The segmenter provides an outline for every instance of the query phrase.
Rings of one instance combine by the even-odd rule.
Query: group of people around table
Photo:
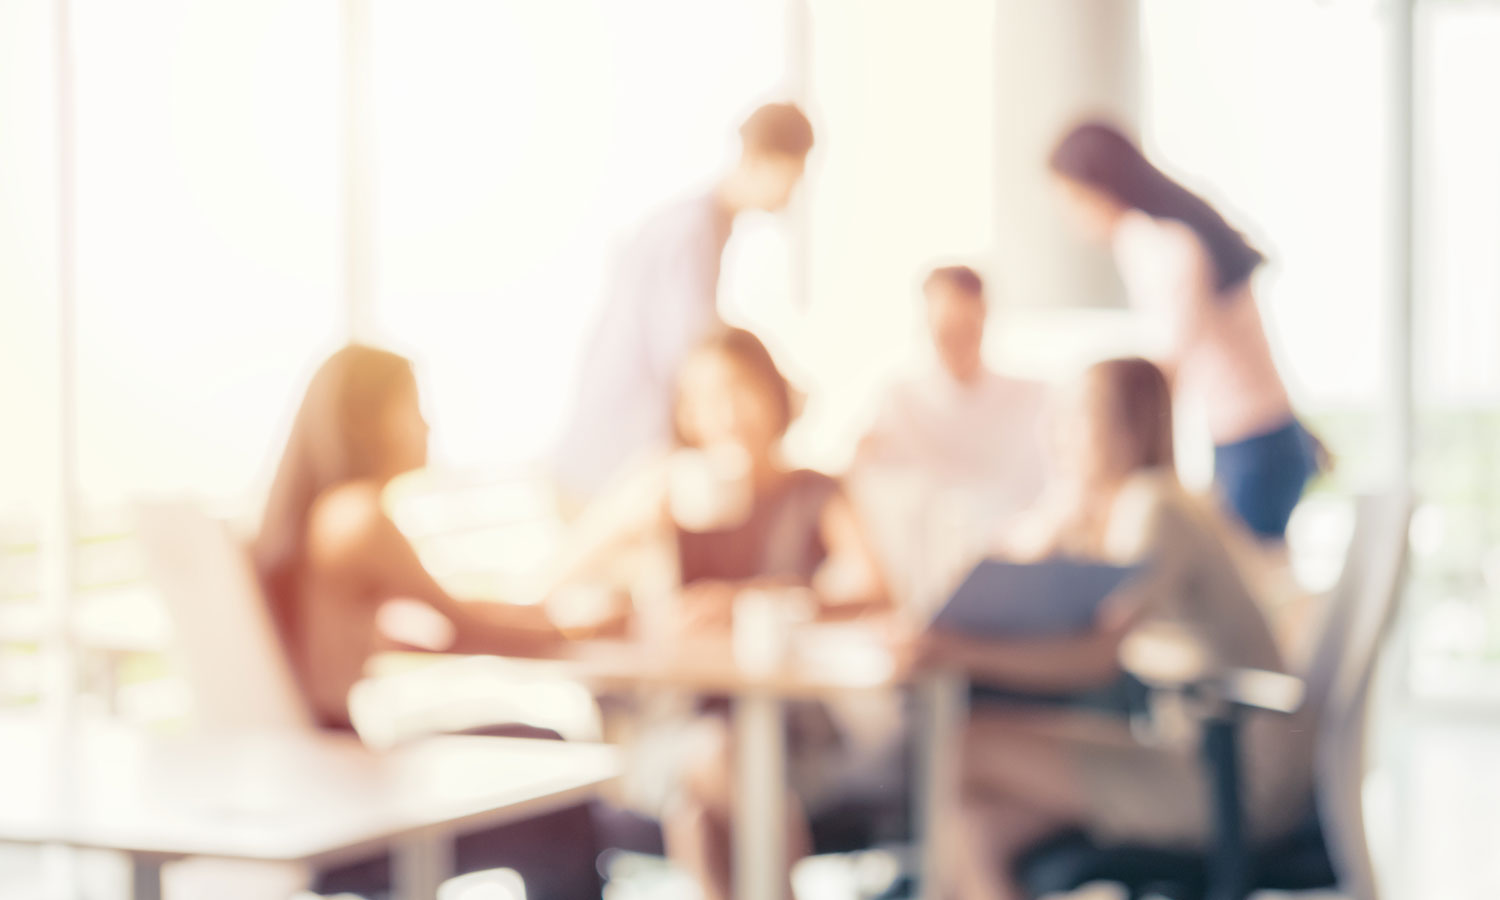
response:
[[[1056,832],[1082,828],[1102,840],[1200,846],[1211,830],[1209,793],[1190,734],[1144,741],[1132,726],[1119,647],[1139,627],[1165,624],[1194,636],[1214,664],[1285,670],[1283,655],[1234,545],[1236,532],[1278,543],[1305,485],[1321,466],[1322,447],[1298,421],[1274,363],[1250,282],[1263,257],[1207,203],[1160,171],[1117,129],[1094,122],[1068,132],[1050,159],[1061,200],[1081,229],[1112,246],[1130,300],[1171,334],[1163,356],[1098,362],[1066,390],[996,374],[981,355],[988,307],[982,278],[966,266],[934,269],[922,285],[936,364],[927,375],[894,387],[855,456],[854,472],[906,467],[973,488],[974,495],[1016,512],[986,550],[1018,561],[1060,556],[1144,564],[1144,574],[1106,601],[1092,630],[1067,637],[993,639],[888,628],[897,651],[910,666],[960,669],[978,686],[964,739],[959,839],[944,849],[953,896],[967,900],[1023,897],[1010,866],[1025,850]],[[801,177],[814,134],[797,107],[773,103],[748,118],[737,163],[708,194],[664,211],[639,230],[612,285],[567,435],[554,461],[572,525],[552,583],[559,588],[632,571],[626,561],[644,546],[666,547],[677,591],[674,632],[684,639],[730,630],[736,598],[753,588],[795,596],[813,620],[900,620],[901,598],[846,480],[789,464],[781,441],[797,415],[796,393],[758,337],[720,322],[716,304],[719,261],[739,212],[783,208]],[[314,720],[328,729],[350,729],[347,695],[375,653],[395,646],[378,625],[380,608],[393,599],[420,600],[441,615],[447,635],[416,648],[457,653],[540,654],[578,635],[638,633],[643,613],[630,593],[586,629],[560,630],[543,605],[455,599],[428,571],[381,503],[386,484],[426,462],[427,431],[412,365],[396,354],[356,344],[336,352],[312,378],[283,454],[251,556]],[[706,700],[655,723],[658,777],[637,805],[661,822],[667,850],[714,900],[731,896],[732,761],[722,704]],[[791,860],[810,852],[808,820],[840,792],[898,790],[887,777],[861,777],[887,757],[853,748],[824,704],[791,704],[788,714]],[[551,819],[475,836],[459,848],[460,867],[511,866],[520,870],[534,899],[598,896],[587,811],[566,811]],[[1301,717],[1247,723],[1247,816],[1253,833],[1268,837],[1296,826],[1311,804],[1311,729]],[[1175,404],[1202,404],[1215,446],[1215,497],[1194,497],[1179,484],[1173,462]],[[379,859],[325,875],[325,889],[374,890],[387,864]]]

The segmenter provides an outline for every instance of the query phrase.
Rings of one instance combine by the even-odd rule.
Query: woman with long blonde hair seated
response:
[[[1173,467],[1170,387],[1160,370],[1143,359],[1118,359],[1092,366],[1063,420],[1061,473],[1052,495],[1014,550],[1021,557],[1065,556],[1142,564],[1143,574],[1107,601],[1092,631],[1061,638],[981,640],[936,633],[918,642],[918,659],[964,670],[975,682],[1014,691],[1060,694],[1106,686],[1121,677],[1121,643],[1140,628],[1166,629],[1195,641],[1209,665],[1285,670],[1273,633],[1222,538],[1214,511],[1182,490]],[[1190,725],[1143,743],[1125,717],[1072,709],[992,705],[975,708],[966,734],[962,792],[966,827],[957,830],[950,860],[953,891],[963,900],[1011,900],[1024,896],[1009,873],[1020,854],[1052,833],[1080,828],[1103,843],[1128,841],[1168,846],[1201,847],[1211,834],[1209,790]],[[1270,838],[1301,821],[1311,797],[1311,731],[1301,719],[1251,715],[1244,728],[1246,807],[1252,835]]]
[[[330,730],[352,730],[347,697],[376,651],[397,648],[464,653],[528,654],[560,642],[560,636],[540,607],[457,600],[424,567],[413,547],[382,508],[382,492],[393,478],[426,465],[428,426],[422,415],[412,364],[401,355],[353,344],[334,353],[314,374],[297,414],[273,482],[260,531],[252,544],[252,557],[284,647],[315,724]],[[512,825],[461,836],[454,850],[458,871],[508,866],[521,872],[532,898],[559,900],[598,897],[599,885],[592,866],[593,846],[589,810],[580,806]],[[417,601],[439,617],[440,626],[410,645],[384,635],[378,621],[380,608],[394,600]],[[389,888],[389,859],[382,856],[319,875],[320,893],[381,891]],[[487,733],[541,737],[539,728],[500,726]]]
[[[397,476],[426,466],[428,433],[410,361],[391,352],[353,344],[334,353],[314,374],[297,414],[278,467],[252,553],[275,622],[316,722],[322,727],[349,729],[348,690],[362,677],[365,663],[375,651],[391,644],[377,626],[377,613],[389,600],[418,600],[446,620],[440,638],[416,649],[525,654],[561,640],[541,607],[459,601],[451,596],[427,571],[409,542],[385,512],[382,491]]]

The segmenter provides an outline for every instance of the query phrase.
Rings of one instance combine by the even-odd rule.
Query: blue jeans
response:
[[[1215,481],[1233,511],[1258,537],[1275,540],[1284,539],[1288,522],[1308,483],[1317,471],[1315,442],[1305,428],[1295,418],[1271,431],[1215,448]]]

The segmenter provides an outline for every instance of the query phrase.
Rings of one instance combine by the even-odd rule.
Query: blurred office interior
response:
[[[806,403],[786,445],[797,465],[840,473],[875,415],[882,387],[926,361],[920,280],[932,265],[961,261],[985,273],[994,305],[985,358],[1003,374],[1061,381],[1094,360],[1138,352],[1145,338],[1105,255],[1069,235],[1045,185],[1044,160],[1055,135],[1082,115],[1107,115],[1136,131],[1151,155],[1247,229],[1269,260],[1256,285],[1277,361],[1296,404],[1337,462],[1307,493],[1287,532],[1292,572],[1309,592],[1331,589],[1342,567],[1357,496],[1399,487],[1414,491],[1409,574],[1379,668],[1364,789],[1367,830],[1386,898],[1469,900],[1500,895],[1493,841],[1500,818],[1500,288],[1499,4],[1490,0],[974,0],[862,3],[839,0],[557,0],[550,2],[11,0],[0,5],[0,650],[0,716],[23,725],[101,720],[153,733],[177,733],[196,714],[169,612],[148,572],[134,514],[141,502],[185,497],[249,535],[256,525],[298,394],[322,359],[349,340],[386,346],[414,360],[431,429],[431,464],[392,485],[388,505],[429,569],[450,592],[493,598],[532,597],[537,562],[567,537],[542,471],[560,434],[621,235],[663,202],[708,180],[733,158],[735,128],[759,102],[788,98],[806,110],[819,135],[803,185],[786,212],[742,217],[726,250],[718,295],[725,320],[758,333]],[[0,897],[113,896],[120,873],[107,856],[0,844]],[[462,677],[421,697],[371,701],[376,732],[465,723]],[[567,684],[506,701],[548,708],[559,731],[592,732],[591,701]],[[857,897],[858,867],[815,857],[800,867],[804,896]],[[1179,466],[1189,486],[1209,485],[1207,443],[1181,438]],[[233,896],[255,880],[208,870],[182,896]]]

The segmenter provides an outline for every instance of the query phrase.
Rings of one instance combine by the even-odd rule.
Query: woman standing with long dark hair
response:
[[[1322,447],[1297,419],[1272,354],[1250,282],[1265,258],[1208,203],[1154,166],[1131,140],[1110,125],[1090,123],[1073,128],[1058,144],[1049,160],[1073,219],[1088,235],[1111,243],[1131,304],[1158,315],[1168,334],[1165,350],[1156,360],[1175,387],[1204,405],[1215,450],[1215,481],[1230,508],[1260,538],[1279,542],[1308,481],[1319,469]]]

